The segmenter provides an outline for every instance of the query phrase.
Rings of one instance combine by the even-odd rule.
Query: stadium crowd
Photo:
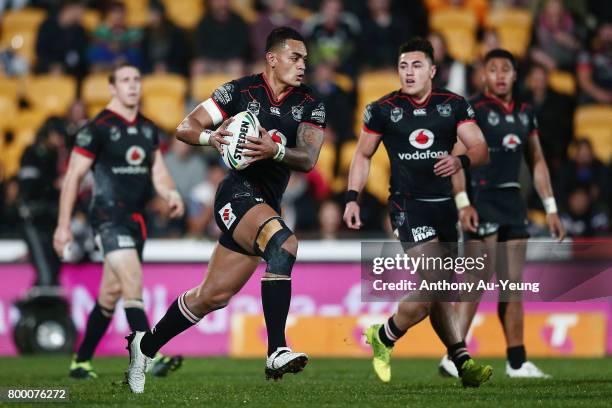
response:
[[[200,237],[215,240],[219,233],[214,221],[212,205],[215,191],[226,170],[214,149],[195,148],[172,139],[172,130],[182,117],[228,79],[261,69],[265,36],[274,26],[289,25],[301,31],[308,42],[308,84],[321,95],[328,109],[326,141],[316,168],[308,174],[294,173],[284,198],[284,217],[301,237],[331,239],[356,236],[342,227],[343,194],[364,104],[399,86],[394,70],[399,44],[415,35],[429,38],[435,48],[436,84],[467,97],[481,91],[482,56],[490,49],[501,47],[513,50],[520,62],[516,93],[535,106],[539,123],[541,143],[550,168],[563,221],[571,237],[610,235],[612,184],[609,177],[612,137],[612,9],[606,0],[501,0],[497,1],[477,0],[142,0],[108,1],[11,0],[0,2],[2,36],[0,42],[0,232],[2,237],[17,237],[25,216],[53,224],[58,192],[76,131],[107,102],[105,71],[123,60],[139,66],[143,74],[143,112],[168,133],[162,144],[166,163],[188,208],[183,220],[169,220],[163,200],[152,197],[147,209],[149,237]],[[383,203],[388,189],[375,181],[389,171],[384,155],[373,159],[373,173],[362,204],[363,235],[383,236],[390,231]],[[523,192],[529,200],[532,235],[545,235],[544,213],[525,168]],[[85,214],[92,187],[90,178],[80,190],[80,204],[72,226],[76,234],[87,234]],[[44,164],[45,179],[33,186],[20,168],[35,159]],[[43,203],[39,215],[24,210],[24,203]],[[53,99],[43,95],[46,89],[56,92]],[[18,19],[25,14],[36,17]]]

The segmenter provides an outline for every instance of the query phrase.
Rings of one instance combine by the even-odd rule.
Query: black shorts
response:
[[[216,222],[221,231],[221,235],[218,242],[229,250],[251,256],[255,255],[255,248],[242,248],[233,238],[233,233],[236,227],[242,218],[252,207],[262,204],[269,204],[276,212],[280,214],[280,202],[269,202],[272,200],[266,200],[260,189],[248,181],[230,172],[219,186],[216,193],[214,205],[214,213]]]
[[[109,221],[103,222],[94,227],[95,232],[96,242],[101,248],[104,255],[116,250],[127,249],[136,249],[136,250],[141,261],[147,235],[146,226],[143,216],[138,213],[134,213],[128,218],[120,222],[116,221]]]
[[[473,199],[475,208],[479,216],[479,226],[476,233],[467,233],[466,239],[481,239],[494,234],[498,233],[497,242],[505,242],[509,240],[530,238],[527,229],[527,211],[525,203],[518,188],[501,188],[497,189],[476,190]]]
[[[454,201],[450,199],[442,201],[423,201],[416,199],[404,198],[400,196],[392,196],[389,200],[389,213],[392,227],[397,238],[403,243],[420,243],[430,241],[437,237],[440,242],[456,243],[458,239],[457,222],[457,212]]]

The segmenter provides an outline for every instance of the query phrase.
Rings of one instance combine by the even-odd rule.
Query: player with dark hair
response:
[[[520,192],[519,176],[522,159],[526,158],[532,172],[534,184],[546,210],[548,226],[552,235],[562,241],[565,232],[558,215],[548,170],[539,141],[536,118],[532,106],[514,100],[512,89],[517,77],[516,64],[513,54],[505,50],[495,49],[485,55],[484,80],[486,90],[471,101],[475,111],[477,123],[483,130],[489,149],[491,160],[489,164],[471,171],[471,184],[472,206],[465,190],[465,178],[456,178],[460,183],[455,189],[458,193],[455,198],[462,226],[469,240],[482,241],[486,248],[489,262],[499,279],[508,279],[513,282],[521,282],[526,253],[526,241],[529,236],[527,231],[526,206]],[[523,307],[519,294],[509,294],[510,298],[498,302],[498,314],[507,343],[507,356],[506,373],[509,377],[532,378],[546,378],[550,377],[527,359],[523,339]],[[479,304],[475,302],[459,302],[455,305],[461,337],[466,336]],[[445,355],[440,364],[440,371],[444,374],[457,377],[457,370]]]
[[[396,235],[410,254],[417,256],[422,253],[437,254],[447,252],[443,243],[458,242],[456,226],[457,216],[452,197],[451,177],[464,168],[481,165],[488,161],[487,147],[482,134],[475,122],[473,110],[464,98],[446,90],[433,89],[432,81],[436,73],[431,45],[427,40],[416,38],[401,46],[399,52],[398,67],[401,89],[386,95],[365,107],[363,127],[350,169],[344,219],[349,228],[358,229],[362,226],[357,198],[367,182],[371,159],[381,142],[385,145],[391,165],[389,208],[392,226]],[[477,387],[489,379],[492,373],[492,367],[478,365],[471,359],[455,322],[455,314],[451,303],[414,298],[400,302],[397,312],[384,324],[375,324],[364,332],[374,354],[373,364],[375,372],[382,381],[387,382],[391,380],[390,357],[393,346],[410,328],[428,316],[435,331],[446,347],[461,376],[463,385]],[[464,144],[467,150],[464,154],[455,155],[456,145]]]
[[[292,170],[308,172],[315,166],[323,140],[325,123],[325,107],[303,83],[307,53],[304,41],[300,34],[291,28],[283,27],[273,30],[267,38],[265,72],[241,78],[222,85],[212,95],[193,110],[177,128],[176,137],[183,142],[195,145],[210,145],[221,151],[228,135],[226,128],[233,115],[246,110],[257,116],[261,125],[259,138],[249,138],[246,155],[252,157],[250,166],[243,170],[231,170],[218,188],[215,199],[215,217],[222,234],[210,260],[207,276],[202,283],[179,296],[151,332],[135,332],[129,338],[130,364],[128,370],[128,382],[133,392],[143,392],[146,367],[159,348],[175,336],[196,324],[208,313],[226,306],[233,295],[238,292],[251,276],[262,258],[268,263],[261,284],[262,302],[268,337],[268,355],[265,372],[267,378],[280,379],[287,372],[296,373],[304,368],[308,359],[304,353],[294,352],[286,346],[285,327],[291,299],[291,273],[297,252],[297,239],[280,216],[280,203]]]
[[[80,183],[89,170],[93,169],[95,183],[89,218],[91,224],[95,231],[96,239],[104,254],[104,268],[97,301],[88,319],[85,335],[70,368],[70,376],[74,378],[97,378],[90,362],[96,347],[109,326],[118,300],[122,298],[128,324],[132,330],[148,330],[149,326],[142,298],[142,274],[141,261],[146,235],[146,227],[142,211],[152,192],[152,187],[169,204],[171,217],[179,217],[183,215],[184,206],[164,163],[159,146],[158,127],[138,112],[141,93],[141,78],[139,69],[127,63],[114,69],[109,78],[109,87],[112,98],[106,108],[84,126],[77,134],[68,169],[62,187],[57,228],[54,235],[54,248],[61,257],[72,240],[70,221]],[[180,366],[182,357],[169,357],[158,354],[152,367],[153,374],[163,376]]]

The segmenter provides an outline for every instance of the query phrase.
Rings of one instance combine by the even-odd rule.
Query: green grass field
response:
[[[154,406],[163,407],[186,406],[227,407],[231,406],[280,407],[360,407],[452,406],[489,407],[511,406],[518,408],[533,406],[612,406],[612,361],[608,359],[557,359],[535,360],[544,370],[554,375],[553,380],[508,380],[504,374],[504,360],[482,360],[493,364],[495,372],[492,381],[478,389],[463,389],[456,380],[440,378],[437,373],[437,360],[427,359],[393,360],[393,378],[390,384],[382,384],[374,377],[369,360],[357,359],[313,359],[304,372],[297,375],[288,375],[281,381],[276,382],[264,380],[263,360],[239,360],[224,358],[188,358],[180,370],[163,379],[148,377],[145,394],[133,396],[122,382],[127,359],[117,358],[99,358],[93,362],[100,378],[89,381],[78,381],[67,378],[68,359],[64,357],[0,358],[0,387],[39,388],[68,387],[70,404],[91,407],[124,406]],[[36,407],[55,404],[31,403]]]

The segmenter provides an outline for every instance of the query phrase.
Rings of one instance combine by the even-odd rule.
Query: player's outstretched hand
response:
[[[53,242],[53,246],[56,252],[60,258],[63,258],[64,248],[67,244],[73,240],[73,236],[71,231],[70,226],[63,227],[58,225],[54,233]]]
[[[244,155],[252,158],[247,162],[251,164],[260,160],[271,158],[277,154],[278,147],[268,132],[263,127],[259,126],[260,138],[252,137],[247,137],[248,143],[244,145],[245,149],[249,149],[244,154]]]
[[[345,210],[343,218],[348,228],[357,230],[361,228],[363,224],[360,219],[360,208],[356,201],[351,201],[346,204]]]
[[[564,227],[557,213],[547,214],[547,222],[551,235],[555,238],[560,242],[565,238],[566,232]]]
[[[233,119],[230,117],[222,123],[219,127],[211,136],[209,141],[210,145],[214,147],[218,150],[220,154],[223,154],[223,146],[224,144],[228,145],[230,143],[224,138],[227,136],[232,136],[232,132],[227,131],[227,128]]]
[[[448,177],[460,171],[462,168],[460,159],[456,156],[451,155],[447,155],[438,159],[438,160],[434,166],[434,172],[436,176],[443,177]]]
[[[463,207],[459,212],[459,217],[462,229],[465,231],[467,231],[475,233],[479,224],[479,220],[477,212],[473,206],[469,205],[470,206]]]
[[[184,204],[182,199],[180,195],[177,190],[171,190],[167,202],[170,209],[170,218],[179,218],[183,216],[184,212]]]

